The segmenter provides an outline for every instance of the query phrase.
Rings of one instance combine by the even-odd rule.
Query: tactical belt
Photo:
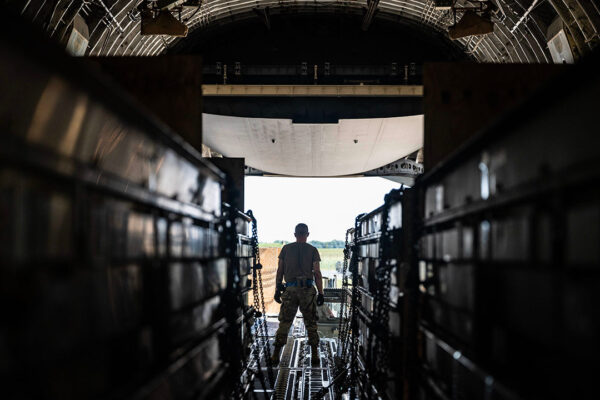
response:
[[[285,286],[288,287],[309,287],[313,286],[314,282],[315,281],[311,279],[307,279],[305,280],[299,280],[288,282],[285,283]]]

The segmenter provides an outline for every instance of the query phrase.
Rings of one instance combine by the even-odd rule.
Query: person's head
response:
[[[296,237],[296,241],[299,242],[306,242],[309,235],[309,231],[307,225],[303,223],[300,223],[296,225],[294,235]]]

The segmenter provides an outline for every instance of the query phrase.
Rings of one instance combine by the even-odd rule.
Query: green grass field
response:
[[[318,249],[320,255],[322,260],[321,263],[321,270],[335,270],[336,264],[338,262],[343,263],[343,248],[330,248],[332,249],[326,248],[328,249]]]

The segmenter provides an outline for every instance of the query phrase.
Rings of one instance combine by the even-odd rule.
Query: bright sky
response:
[[[335,239],[344,240],[346,230],[354,225],[354,219],[358,214],[370,211],[383,204],[384,195],[394,188],[399,188],[400,184],[379,177],[361,178],[306,178],[246,177],[245,182],[245,208],[253,211],[258,223],[259,242],[271,242],[275,240],[294,241],[293,231],[296,224],[302,221],[308,225],[310,233],[309,240],[327,241]]]

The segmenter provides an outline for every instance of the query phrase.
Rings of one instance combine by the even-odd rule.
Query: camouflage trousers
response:
[[[317,330],[317,323],[318,319],[316,301],[317,293],[315,287],[288,287],[281,296],[282,302],[278,319],[280,322],[275,338],[275,345],[282,346],[286,344],[289,330],[292,324],[299,307],[304,319],[304,324],[308,333],[308,341],[309,345],[318,345],[319,341],[319,336]]]

